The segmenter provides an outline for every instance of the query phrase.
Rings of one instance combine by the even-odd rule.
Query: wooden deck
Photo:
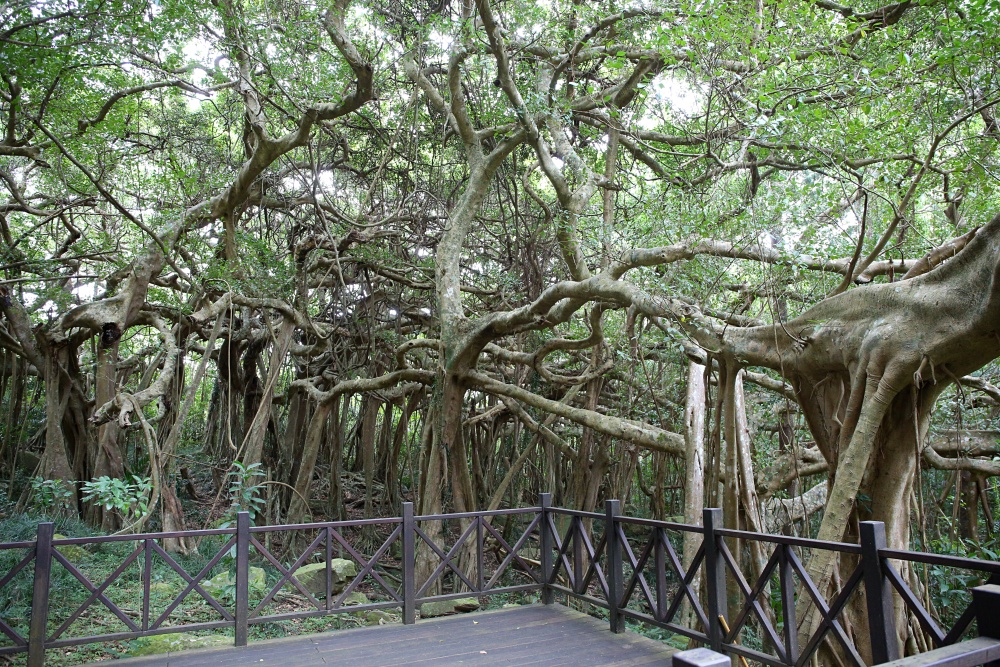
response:
[[[630,632],[617,635],[610,632],[606,623],[559,605],[537,605],[424,620],[410,626],[398,625],[372,627],[256,642],[242,648],[202,649],[122,660],[114,663],[127,667],[233,667],[240,665],[303,667],[314,665],[333,665],[373,667],[480,665],[595,666],[669,666],[673,650],[658,642]]]

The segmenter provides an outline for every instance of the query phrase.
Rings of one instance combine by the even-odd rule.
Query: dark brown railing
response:
[[[860,545],[723,529],[721,510],[705,509],[702,527],[622,516],[618,501],[608,501],[603,514],[552,507],[549,494],[542,494],[538,507],[415,517],[411,503],[404,503],[402,517],[336,522],[253,527],[247,514],[239,513],[235,527],[137,535],[53,539],[53,523],[39,523],[35,541],[0,544],[0,554],[15,564],[0,577],[0,641],[0,655],[27,652],[30,667],[43,665],[45,650],[99,642],[133,639],[175,632],[232,628],[236,646],[246,645],[250,625],[346,613],[364,614],[385,609],[399,609],[404,623],[413,623],[421,603],[536,591],[547,605],[557,593],[607,610],[611,631],[622,632],[627,620],[638,621],[765,665],[788,667],[805,665],[827,640],[848,664],[865,667],[861,652],[870,653],[874,665],[899,659],[895,608],[898,601],[923,630],[933,648],[947,647],[955,661],[918,663],[944,665],[977,664],[962,661],[963,644],[978,616],[978,634],[1000,639],[1000,587],[984,586],[947,616],[952,621],[945,627],[908,584],[908,568],[932,566],[972,571],[980,583],[1000,583],[1000,563],[888,549],[882,523],[862,522]],[[841,552],[850,572],[833,593],[819,591],[805,568],[806,553],[821,550]],[[74,547],[122,549],[121,564],[93,582],[64,550]],[[193,575],[164,546],[165,539],[219,540],[221,544]],[[851,601],[866,608],[871,646],[855,647],[841,619]],[[5,612],[13,596],[4,592],[31,573],[31,613],[19,619]],[[80,635],[72,632],[96,623],[93,609],[99,602],[120,624],[117,631]],[[768,560],[756,577],[742,572],[738,556],[751,542]],[[230,595],[220,595],[208,579],[222,565],[235,565]],[[335,582],[334,553],[353,562],[357,573],[349,581]],[[181,581],[181,592],[154,595],[155,578],[167,573]],[[125,603],[116,592],[131,570],[143,592]],[[323,563],[321,585],[304,585],[305,567],[318,558]],[[800,646],[795,614],[809,611],[812,635]],[[255,563],[272,571],[271,583],[251,588],[250,575]],[[1000,642],[979,641],[963,654],[980,649],[990,660],[1000,656]],[[686,534],[698,547],[686,568],[678,548]],[[67,583],[84,588],[73,609],[63,589]],[[425,567],[419,577],[416,566],[418,552]],[[52,575],[62,569],[58,586]]]

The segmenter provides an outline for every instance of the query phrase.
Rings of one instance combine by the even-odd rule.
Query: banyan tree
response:
[[[22,1],[0,9],[0,324],[3,470],[12,496],[30,498],[30,477],[57,481],[69,490],[69,509],[109,529],[136,528],[83,497],[79,484],[99,477],[145,476],[153,489],[145,522],[180,528],[189,516],[217,519],[232,479],[258,479],[270,521],[393,511],[406,498],[427,514],[530,502],[538,491],[554,492],[559,503],[588,510],[610,496],[637,503],[654,515],[696,518],[702,505],[721,505],[729,525],[758,530],[795,530],[829,540],[856,539],[858,520],[885,520],[891,545],[904,547],[925,527],[924,470],[944,471],[950,481],[931,476],[969,535],[992,523],[989,480],[996,476],[994,359],[999,355],[997,186],[998,10],[992,2],[785,2],[501,0],[283,2]],[[841,563],[819,558],[809,566],[822,585],[835,586]],[[762,553],[740,554],[759,569]]]

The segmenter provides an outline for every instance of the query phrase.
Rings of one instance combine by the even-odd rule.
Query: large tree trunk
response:
[[[7,396],[6,406],[7,410],[4,419],[3,442],[0,446],[0,464],[7,463],[12,471],[16,468],[17,459],[20,454],[20,436],[25,423],[21,414],[24,403],[27,369],[27,361],[8,351],[4,350],[4,392],[1,396]]]
[[[398,506],[401,496],[401,490],[399,486],[399,477],[401,465],[400,457],[401,457],[403,443],[409,433],[410,420],[423,395],[423,390],[416,390],[405,399],[404,406],[397,424],[394,430],[391,451],[387,452],[387,459],[385,465],[386,476],[385,483],[388,505],[394,508]]]
[[[757,493],[753,471],[752,446],[746,407],[743,378],[743,370],[736,375],[733,399],[733,407],[735,411],[735,441],[740,503],[743,528],[755,532],[763,532],[763,522],[761,516],[761,507]],[[754,576],[759,577],[767,563],[768,556],[765,551],[763,542],[750,541],[748,547]]]
[[[332,411],[338,407],[338,399],[325,401],[317,405],[308,426],[297,477],[294,486],[294,492],[291,497],[287,514],[287,522],[292,523],[300,523],[304,521],[309,510],[308,504],[311,483],[317,458],[321,448],[323,436],[325,432],[328,418]],[[348,401],[349,397],[342,399]]]
[[[289,402],[287,422],[284,434],[279,443],[279,452],[277,464],[277,479],[285,484],[294,485],[301,467],[304,450],[305,435],[308,427],[310,405],[308,393],[292,385],[289,389]],[[284,500],[283,505],[287,506],[291,499],[285,489],[280,495]]]
[[[295,323],[286,317],[279,328],[270,359],[266,383],[253,393],[254,399],[251,403],[248,396],[247,407],[244,414],[244,419],[251,419],[242,448],[242,461],[244,465],[250,465],[262,461],[264,443],[268,426],[271,422],[271,409],[276,383],[282,371],[282,364],[291,344]],[[255,387],[260,383],[254,371],[251,376]],[[257,361],[254,355],[254,369]],[[254,408],[251,412],[251,404]]]
[[[567,501],[572,508],[585,511],[593,511],[596,503],[598,490],[609,464],[609,460],[606,448],[608,437],[601,437],[591,429],[584,426],[573,465]],[[587,383],[586,409],[596,411],[603,382],[602,378],[596,378]]]
[[[104,476],[119,478],[124,477],[124,467],[121,448],[118,441],[121,428],[117,420],[112,420],[98,427],[96,437],[97,445],[90,454],[88,464],[92,478]],[[117,377],[116,363],[118,358],[118,341],[111,347],[98,346],[95,385],[96,405],[102,405],[113,399],[116,391]],[[111,512],[105,511],[102,504],[91,504],[88,520],[107,531],[113,531],[119,527],[117,517]]]
[[[366,419],[366,427],[363,431],[362,453],[365,484],[365,500],[364,507],[365,517],[375,516],[375,497],[376,461],[379,447],[383,447],[387,440],[393,411],[391,401],[381,402],[372,397],[366,397],[367,406]],[[376,421],[378,417],[380,403],[382,418],[381,428],[376,435]]]
[[[441,429],[443,441],[449,453],[450,475],[453,510],[458,513],[476,511],[476,501],[469,466],[468,448],[464,438],[464,431],[462,427],[464,399],[466,391],[465,386],[455,379],[448,376],[442,392]]]
[[[45,445],[41,460],[41,476],[50,480],[61,480],[69,489],[74,490],[69,499],[70,506],[75,511],[79,508],[75,482],[82,477],[73,465],[78,459],[78,452],[83,444],[77,441],[76,421],[70,413],[70,404],[77,408],[79,401],[71,401],[74,390],[74,381],[70,374],[70,369],[75,366],[75,352],[64,346],[49,349],[45,357],[44,375],[46,392],[46,418]]]
[[[343,468],[343,445],[345,438],[345,427],[347,420],[349,408],[349,397],[338,397],[334,403],[329,420],[328,429],[330,436],[329,450],[330,456],[328,507],[328,514],[335,520],[343,520],[347,518],[345,506],[343,502],[342,476]]]
[[[686,440],[685,457],[684,522],[690,525],[702,525],[702,511],[705,505],[705,427],[706,407],[705,366],[693,361],[689,362],[685,411],[685,434]],[[702,541],[698,533],[684,532],[683,537],[683,563],[686,568],[690,568]],[[685,602],[682,622],[688,627],[694,627],[696,615],[689,602]],[[700,590],[700,576],[696,576],[692,581],[692,590]]]
[[[435,436],[436,425],[432,419],[434,411],[434,398],[432,394],[431,405],[424,419],[420,442],[419,481],[415,510],[417,514],[425,515],[440,513],[443,505],[443,485],[445,484],[447,464],[446,455],[439,438]]]
[[[928,273],[899,282],[855,288],[821,302],[797,318],[777,326],[729,330],[725,337],[731,353],[743,362],[777,369],[793,382],[813,436],[830,465],[832,477],[826,508],[817,538],[836,542],[851,536],[848,531],[860,514],[885,522],[890,547],[906,548],[909,537],[907,509],[916,460],[915,435],[926,429],[926,419],[938,395],[953,380],[979,368],[1000,355],[1000,215],[983,227],[957,256]],[[809,564],[810,572],[821,591],[829,591],[839,564],[834,552],[816,551]]]

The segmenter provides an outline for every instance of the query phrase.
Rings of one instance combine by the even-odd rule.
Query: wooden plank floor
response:
[[[234,667],[240,665],[303,667],[314,665],[335,665],[372,667],[486,665],[520,665],[580,667],[613,665],[621,667],[643,665],[668,667],[673,650],[660,643],[630,632],[618,635],[611,633],[606,623],[559,605],[534,605],[495,611],[467,614],[420,621],[410,626],[399,625],[379,626],[257,642],[243,648],[204,649],[122,660],[114,663],[123,667]]]

